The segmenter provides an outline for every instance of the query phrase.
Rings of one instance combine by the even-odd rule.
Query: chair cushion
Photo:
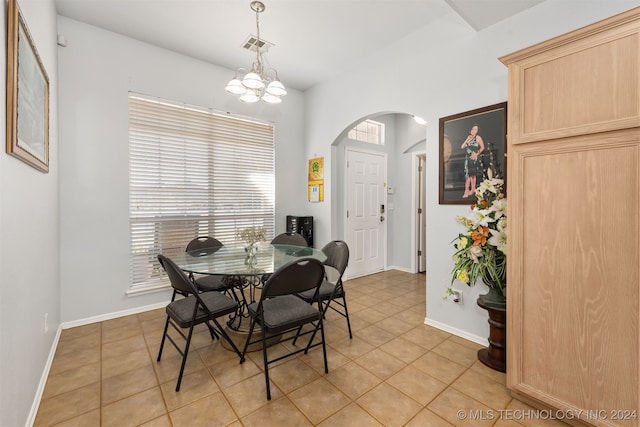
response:
[[[176,300],[170,303],[166,308],[167,315],[173,319],[180,327],[185,328],[191,325],[194,307],[197,302],[195,295],[191,295],[185,298]],[[218,292],[206,292],[199,295],[212,314],[214,318],[234,312],[238,308],[238,303],[234,300]],[[202,323],[209,320],[209,316],[202,307],[199,306],[194,324]]]
[[[223,280],[225,276],[219,275],[208,275],[195,278],[195,283],[199,290],[203,292],[218,291],[224,291],[229,286],[226,286]]]
[[[286,295],[269,299],[263,301],[264,320],[259,322],[263,328],[271,332],[279,332],[318,320],[320,317],[320,313],[318,309],[299,298],[292,295]],[[255,318],[257,316],[258,302],[254,302],[247,307],[250,315]]]
[[[335,288],[335,285],[325,280],[321,284],[318,295],[321,300],[325,300],[331,298],[331,295]],[[307,302],[311,302],[315,294],[315,288],[297,294],[297,296],[301,298]],[[342,296],[342,292],[339,291],[334,294],[334,298]]]

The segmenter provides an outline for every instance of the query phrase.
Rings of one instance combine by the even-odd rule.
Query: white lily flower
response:
[[[490,223],[496,222],[494,218],[489,215],[493,212],[487,209],[480,210],[476,209],[471,212],[469,219],[473,221],[473,228],[477,228],[479,226],[488,227]]]
[[[507,237],[506,232],[490,229],[491,236],[488,241],[488,243],[494,246],[499,250],[505,254],[507,249]]]
[[[495,200],[489,209],[491,211],[495,213],[494,217],[496,220],[506,216],[507,202],[507,198],[502,198],[504,199],[499,199]]]
[[[499,190],[503,184],[503,179],[493,178],[495,179],[487,179],[481,182],[478,186],[476,191],[476,195],[481,199],[483,194],[487,191],[497,195]]]

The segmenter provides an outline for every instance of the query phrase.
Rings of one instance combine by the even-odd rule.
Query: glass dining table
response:
[[[326,256],[321,250],[307,247],[277,244],[263,244],[258,245],[254,250],[246,249],[244,245],[238,244],[225,245],[220,247],[179,253],[171,258],[183,271],[196,275],[219,275],[229,291],[239,304],[239,308],[227,323],[229,328],[238,332],[246,330],[248,322],[243,322],[248,316],[247,305],[257,300],[257,293],[266,279],[274,272],[282,266],[291,261],[303,257],[309,257],[317,259],[322,262],[326,261]]]

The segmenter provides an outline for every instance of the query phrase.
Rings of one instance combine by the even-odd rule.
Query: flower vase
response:
[[[506,302],[502,290],[498,288],[490,287],[488,294],[480,295],[476,303],[482,308],[487,310],[489,317],[488,321],[490,329],[488,341],[489,346],[478,350],[477,355],[479,360],[488,367],[501,372],[506,372]]]
[[[246,259],[245,260],[245,264],[252,266],[255,264],[255,257],[258,249],[255,243],[250,243],[244,248],[247,255]]]
[[[497,307],[506,307],[506,300],[505,296],[503,292],[500,288],[491,286],[488,293],[480,295],[479,297],[484,303],[486,305]]]

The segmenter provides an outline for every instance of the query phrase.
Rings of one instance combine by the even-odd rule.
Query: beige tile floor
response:
[[[171,346],[166,346],[161,362],[155,362],[166,316],[161,309],[65,330],[62,333],[34,426],[154,426],[389,426],[493,426],[504,427],[550,425],[565,425],[556,421],[538,421],[524,416],[531,408],[511,398],[505,383],[505,375],[487,368],[477,360],[476,353],[479,345],[425,325],[425,275],[391,271],[344,282],[354,338],[349,340],[344,317],[329,313],[325,326],[328,346],[329,374],[324,374],[321,348],[283,360],[270,367],[272,400],[266,401],[261,352],[250,353],[245,363],[240,365],[237,356],[212,339],[205,328],[195,335],[180,393],[174,391],[181,358]],[[269,349],[278,352],[280,343]]]

